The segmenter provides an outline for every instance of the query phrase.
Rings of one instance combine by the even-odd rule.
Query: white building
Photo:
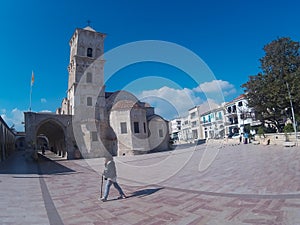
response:
[[[179,133],[181,130],[181,120],[183,119],[179,118],[175,118],[177,119],[170,120],[169,123],[169,128],[170,138],[174,141],[178,141],[179,139]]]
[[[216,139],[223,138],[225,135],[225,131],[224,110],[225,112],[224,107],[220,107],[213,109],[201,114],[201,120],[202,130],[205,139]]]
[[[189,116],[185,116],[187,117],[182,117],[181,120],[181,129],[178,134],[178,138],[180,143],[189,143],[193,141],[191,129],[190,123]]]
[[[260,121],[255,120],[255,115],[253,109],[248,107],[248,102],[245,96],[245,95],[242,94],[230,102],[225,104],[225,115],[226,135],[227,135],[235,133],[240,133],[240,134],[244,133],[244,128],[246,125],[255,126],[260,124]]]
[[[245,125],[256,126],[262,123],[259,121],[255,120],[255,115],[253,109],[248,107],[248,102],[245,95],[241,95],[236,98],[230,102],[224,103],[220,106],[215,103],[206,103],[192,108],[188,110],[189,115],[181,119],[181,125],[180,130],[178,133],[178,138],[181,143],[192,143],[198,140],[207,139],[220,139],[225,137],[231,134],[238,133],[243,134]],[[170,125],[170,129],[176,131],[177,120],[173,120]]]
[[[195,106],[189,110],[189,117],[191,133],[193,141],[198,140],[203,138],[203,137],[200,120],[200,110],[199,106]]]

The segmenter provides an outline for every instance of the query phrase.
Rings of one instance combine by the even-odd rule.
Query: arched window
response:
[[[93,57],[93,49],[92,48],[88,48],[87,51],[87,57]]]
[[[92,73],[87,73],[86,78],[86,82],[88,83],[92,83]]]
[[[161,129],[159,129],[159,137],[162,138],[163,136],[163,130]]]
[[[121,134],[123,134],[127,133],[127,123],[125,122],[121,122],[120,124],[121,130]]]
[[[87,97],[87,106],[92,106],[92,97]]]
[[[134,133],[140,133],[139,128],[139,122],[134,122]]]

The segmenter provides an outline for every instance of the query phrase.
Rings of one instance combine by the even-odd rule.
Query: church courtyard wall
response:
[[[15,151],[15,135],[14,133],[8,126],[2,118],[0,115],[0,161],[2,161],[4,160]]]

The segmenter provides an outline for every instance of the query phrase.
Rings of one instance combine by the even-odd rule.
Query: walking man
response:
[[[109,157],[105,157],[105,168],[102,176],[103,176],[106,181],[107,179],[104,192],[104,196],[100,199],[104,202],[107,201],[111,185],[113,184],[114,186],[118,191],[120,195],[118,198],[118,199],[122,199],[126,198],[126,196],[121,188],[117,182],[117,176],[115,163],[112,156],[107,156]]]

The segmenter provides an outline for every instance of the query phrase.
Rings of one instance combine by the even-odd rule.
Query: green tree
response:
[[[285,125],[283,129],[283,130],[285,134],[285,138],[286,140],[284,141],[289,141],[289,137],[288,134],[294,131],[293,125],[290,123],[289,123]]]
[[[263,126],[260,126],[258,129],[257,133],[259,136],[260,138],[261,136],[265,137],[264,134],[265,136],[265,131]]]
[[[289,133],[294,132],[293,125],[290,123],[289,123],[285,125],[283,130],[285,133]]]
[[[289,37],[284,37],[273,41],[265,46],[264,45],[265,56],[260,59],[262,71],[254,76],[250,76],[248,82],[242,85],[245,90],[246,97],[247,97],[249,106],[255,110],[256,117],[264,123],[271,124],[275,126],[280,133],[284,127],[284,123],[288,117],[292,120],[290,100],[288,90],[289,89],[296,116],[299,118],[300,106],[300,92],[296,90],[300,87],[300,43],[293,41]]]

